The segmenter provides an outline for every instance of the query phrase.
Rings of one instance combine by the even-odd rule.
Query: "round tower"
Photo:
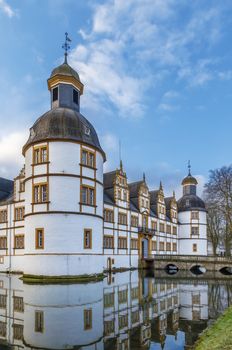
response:
[[[189,170],[188,175],[184,178],[182,182],[183,190],[183,195],[178,201],[178,210],[179,232],[179,255],[207,255],[207,214],[205,204],[202,199],[197,196],[197,182],[196,178],[191,175],[191,170],[189,164]]]
[[[83,92],[83,86],[78,74],[67,62],[67,52],[65,52],[65,62],[53,70],[48,81],[48,86],[51,96],[51,109],[36,120],[30,131],[29,139],[22,149],[25,160],[25,258],[24,274],[36,276],[66,276],[89,275],[102,273],[103,267],[102,251],[103,223],[103,164],[105,160],[105,154],[100,145],[96,131],[90,123],[80,112],[80,97]]]

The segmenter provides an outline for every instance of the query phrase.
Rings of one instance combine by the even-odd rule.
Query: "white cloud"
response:
[[[89,106],[94,100],[94,106],[103,105],[110,110],[114,106],[121,116],[132,118],[137,118],[145,115],[146,109],[144,100],[148,89],[152,89],[170,74],[170,66],[176,77],[186,82],[190,86],[200,86],[216,77],[215,70],[211,66],[216,63],[204,57],[207,48],[215,44],[220,38],[221,22],[220,24],[221,9],[217,7],[208,7],[203,10],[199,3],[195,6],[190,3],[186,6],[175,0],[110,0],[94,6],[91,24],[88,30],[81,28],[79,31],[84,43],[75,47],[70,56],[70,63],[79,71],[86,88],[87,98]],[[171,103],[161,102],[159,109],[168,111],[176,109]],[[189,11],[189,16],[179,19],[183,9]],[[176,98],[175,91],[171,90],[165,98]]]
[[[5,0],[0,0],[0,10],[1,10],[10,18],[11,18],[17,14],[15,12]]]
[[[18,175],[19,170],[21,169],[24,163],[24,159],[22,155],[22,147],[25,143],[27,139],[28,135],[28,131],[24,130],[20,131],[14,131],[4,136],[0,136],[0,150],[1,148],[0,157],[0,176],[13,178]]]

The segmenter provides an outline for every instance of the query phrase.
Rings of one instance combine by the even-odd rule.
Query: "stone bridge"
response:
[[[232,257],[208,256],[202,256],[170,255],[153,255],[145,258],[142,264],[143,267],[153,267],[154,269],[161,270],[173,269],[177,268],[179,270],[190,270],[202,268],[205,268],[206,271],[218,271],[228,273],[232,273]]]

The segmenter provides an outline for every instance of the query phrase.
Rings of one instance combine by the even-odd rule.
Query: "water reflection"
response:
[[[176,350],[186,349],[194,343],[199,333],[231,303],[232,295],[232,283],[230,279],[217,283],[212,279],[207,280],[196,278],[175,278],[171,276],[139,276],[137,271],[109,275],[104,281],[96,283],[63,285],[26,285],[16,276],[0,275],[0,347],[18,349],[81,349],[98,350],[115,349],[119,350],[134,349],[167,349]]]

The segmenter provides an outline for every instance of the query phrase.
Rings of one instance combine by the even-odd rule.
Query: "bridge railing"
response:
[[[163,255],[158,255],[158,254],[153,256],[154,258],[154,260],[161,260],[180,261],[203,261],[219,263],[220,261],[221,263],[228,262],[232,263],[232,258],[231,256],[227,257],[215,256],[211,256],[197,255],[199,256],[191,255],[173,255],[169,254]]]

